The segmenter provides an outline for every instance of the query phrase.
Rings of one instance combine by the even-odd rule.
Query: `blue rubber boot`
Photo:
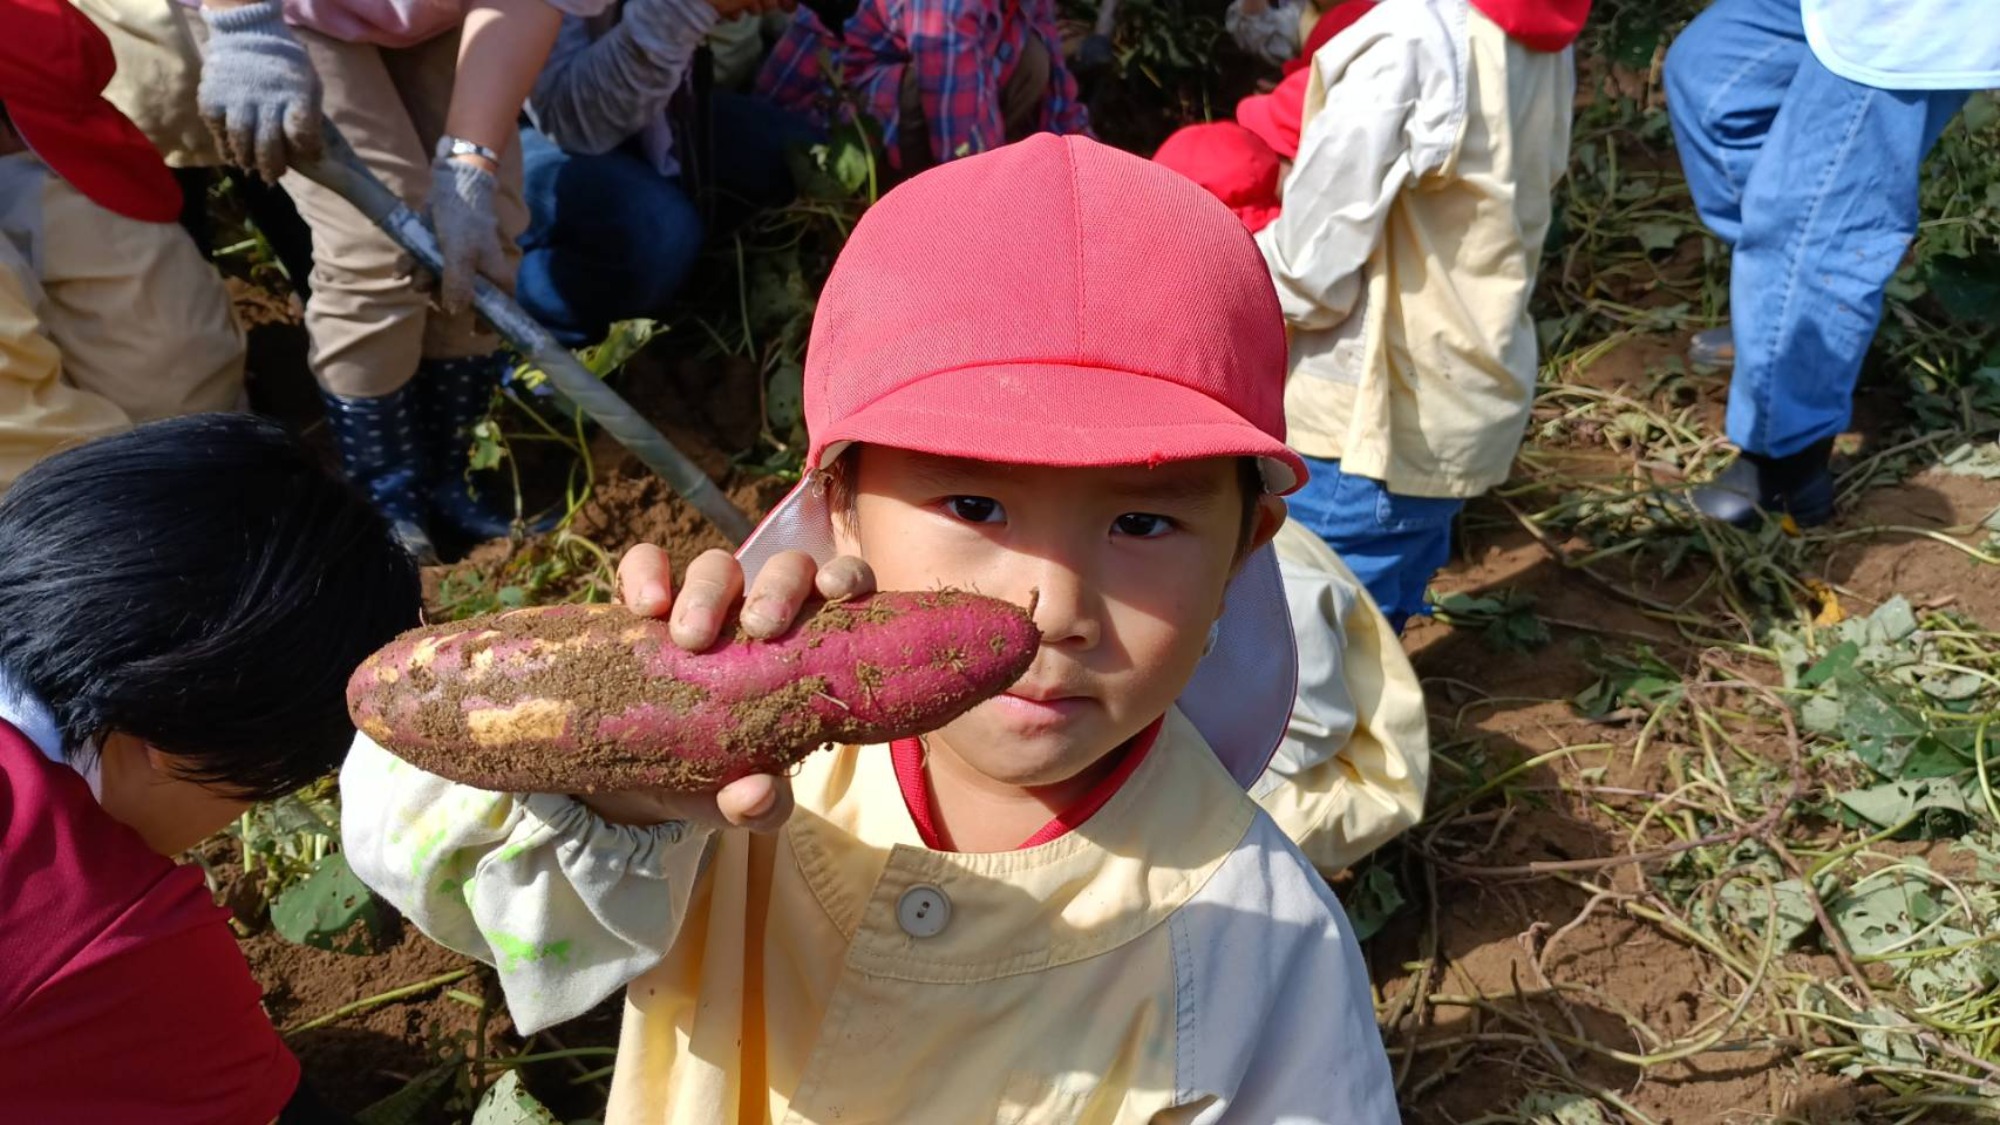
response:
[[[415,391],[410,383],[386,396],[352,397],[322,392],[325,414],[347,478],[366,493],[376,510],[390,522],[392,534],[420,563],[428,565],[439,561],[428,530],[429,508],[425,490],[424,453],[419,438]]]
[[[1744,452],[1711,482],[1691,489],[1690,504],[1699,515],[1748,530],[1758,527],[1767,516],[1789,515],[1800,529],[1819,526],[1833,519],[1835,498],[1834,481],[1828,464],[1833,441],[1825,438],[1800,452],[1779,459]]]
[[[421,362],[416,382],[421,398],[422,435],[430,469],[430,506],[436,518],[475,540],[507,539],[517,533],[513,486],[506,473],[472,471],[470,465],[474,427],[488,416],[497,387],[511,363],[503,351],[484,356]],[[522,522],[518,530],[529,535],[551,529],[553,519]]]

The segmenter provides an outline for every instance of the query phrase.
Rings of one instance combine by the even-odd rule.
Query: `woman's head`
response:
[[[72,757],[90,742],[141,744],[173,779],[237,798],[267,798],[288,792],[336,767],[353,737],[344,702],[345,680],[367,654],[419,619],[418,570],[362,496],[330,474],[313,453],[275,424],[247,415],[209,414],[154,423],[57,454],[34,467],[0,500],[0,666],[51,708]]]

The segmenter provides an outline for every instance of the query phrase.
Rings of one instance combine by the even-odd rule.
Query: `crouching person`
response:
[[[0,492],[38,459],[67,445],[173,415],[238,408],[243,394],[244,342],[223,283],[179,224],[182,192],[146,136],[101,96],[116,66],[107,37],[65,0],[11,0],[0,8]]]
[[[361,496],[323,470],[314,454],[273,424],[247,415],[203,415],[153,423],[54,455],[27,472],[0,502],[0,1103],[9,1122],[269,1123],[326,1120],[261,1006],[259,989],[199,869],[170,859],[232,822],[252,800],[284,795],[335,768],[352,738],[344,700],[345,679],[368,653],[418,619],[416,567]]]

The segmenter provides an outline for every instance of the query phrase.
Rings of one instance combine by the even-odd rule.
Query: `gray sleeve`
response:
[[[592,154],[610,151],[660,117],[684,79],[695,52],[716,21],[715,9],[703,0],[627,0],[620,20],[598,36],[584,20],[565,16],[555,44],[529,98],[529,112],[537,128],[564,150]]]
[[[1171,917],[1179,1027],[1176,1100],[1186,1111],[1173,1119],[1195,1125],[1398,1125],[1395,1087],[1375,1017],[1366,965],[1337,898],[1272,822],[1260,813],[1238,847],[1197,894]]]

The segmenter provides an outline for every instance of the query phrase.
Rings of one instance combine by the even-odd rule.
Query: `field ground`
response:
[[[1672,485],[1716,466],[1726,376],[1687,368],[1680,344],[1726,309],[1726,256],[1693,221],[1660,107],[1658,63],[1672,14],[1654,5],[1602,3],[1583,52],[1574,162],[1536,308],[1544,345],[1544,382],[1514,482],[1467,510],[1454,561],[1434,587],[1440,611],[1405,638],[1429,695],[1435,754],[1429,815],[1410,835],[1337,882],[1365,943],[1408,1119],[1428,1123],[1946,1122],[2000,1118],[2000,817],[1987,728],[2000,693],[2000,362],[1990,351],[2000,295],[1987,255],[2000,221],[2000,153],[1990,104],[1977,101],[1931,162],[1924,231],[1898,284],[1839,465],[1845,502],[1831,527],[1742,534],[1698,528],[1672,507]],[[331,1099],[374,1122],[465,1120],[501,1077],[514,1071],[564,1121],[586,1120],[601,1109],[616,1031],[615,1009],[524,1041],[513,1034],[487,974],[382,914],[361,953],[331,953],[280,936],[288,895],[324,874],[337,812],[321,793],[261,813],[203,850],[281,1028]],[[812,287],[861,187],[835,158],[824,167],[845,189],[744,228],[716,257],[714,295],[624,365],[620,386],[752,511],[781,495],[796,446],[796,368]],[[535,501],[567,500],[565,530],[529,544],[488,544],[430,578],[433,613],[446,616],[535,601],[604,597],[607,560],[637,541],[663,542],[682,560],[720,540],[615,447],[508,407],[491,435]],[[287,309],[253,285],[242,296],[264,324],[252,342],[272,372],[298,351]],[[1154,115],[1189,117],[1215,91],[1168,72]],[[1150,31],[1126,35],[1130,68],[1177,65]],[[281,405],[298,390],[273,376],[258,394]],[[1133,134],[1157,133],[1156,119],[1131,117]]]

